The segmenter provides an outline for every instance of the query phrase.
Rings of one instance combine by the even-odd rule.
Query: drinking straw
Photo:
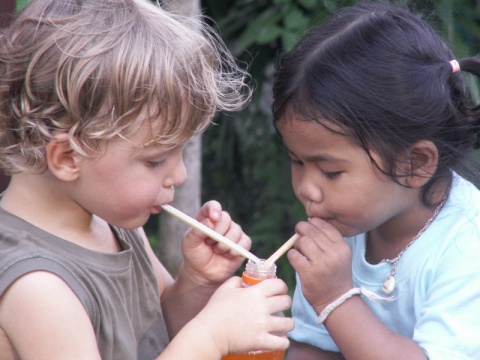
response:
[[[207,235],[214,240],[218,242],[223,244],[232,250],[256,263],[260,263],[260,259],[250,252],[231,240],[230,240],[201,223],[180,211],[169,205],[162,205],[162,209],[181,220],[192,227],[197,229]]]
[[[298,234],[295,234],[290,238],[276,251],[265,261],[265,266],[267,267],[273,264],[274,263],[285,253],[292,247],[299,236]]]

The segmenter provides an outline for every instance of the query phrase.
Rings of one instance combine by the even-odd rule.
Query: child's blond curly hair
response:
[[[185,143],[194,135],[204,130],[217,110],[238,110],[250,99],[251,91],[245,81],[248,74],[238,66],[217,36],[201,20],[181,18],[168,13],[146,0],[32,0],[11,26],[0,34],[0,168],[8,174],[26,171],[41,172],[46,169],[45,146],[60,132],[68,133],[75,150],[86,156],[94,155],[99,141],[121,136],[128,138],[128,134],[138,128],[139,120],[152,126],[150,138],[144,140],[146,144],[161,144],[169,147]],[[138,118],[143,114],[149,114],[144,118]]]

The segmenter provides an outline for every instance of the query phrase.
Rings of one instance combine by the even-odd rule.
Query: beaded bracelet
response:
[[[350,298],[355,295],[363,295],[372,300],[379,300],[390,301],[395,299],[392,297],[384,297],[377,295],[377,294],[362,287],[358,288],[353,288],[348,291],[326,307],[324,309],[320,314],[317,321],[318,324],[322,325],[330,313]]]

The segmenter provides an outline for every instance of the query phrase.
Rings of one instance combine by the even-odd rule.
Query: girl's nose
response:
[[[303,178],[298,183],[296,191],[299,198],[302,202],[306,202],[321,203],[323,200],[323,193],[320,184],[318,184],[309,178]]]

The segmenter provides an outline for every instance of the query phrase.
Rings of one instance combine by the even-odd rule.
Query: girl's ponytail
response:
[[[471,132],[476,135],[476,140],[474,144],[474,149],[480,148],[480,98],[478,99],[471,99],[471,101],[477,101],[477,104],[473,106],[469,109],[470,120],[469,124],[472,127]],[[459,67],[459,71],[467,72],[480,78],[480,56],[474,56],[462,59],[457,62]],[[455,73],[455,65],[452,60],[450,63],[451,64],[453,73]]]

